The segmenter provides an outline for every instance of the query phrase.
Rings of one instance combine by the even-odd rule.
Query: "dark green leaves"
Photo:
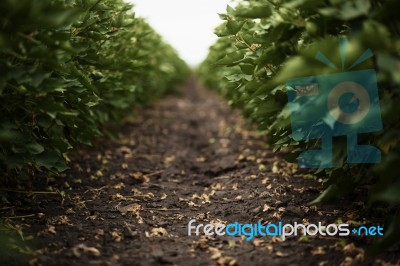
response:
[[[79,143],[90,145],[95,137],[103,133],[102,124],[107,123],[118,123],[122,117],[131,112],[133,106],[151,101],[172,88],[188,76],[188,68],[171,47],[163,42],[160,36],[143,20],[135,17],[131,11],[131,6],[120,0],[80,0],[76,1],[62,0],[36,1],[24,0],[1,0],[0,5],[0,111],[0,173],[17,169],[30,172],[34,168],[57,173],[66,169],[65,153]]]
[[[289,78],[321,75],[341,71],[329,69],[314,59],[318,51],[324,52],[334,64],[341,66],[338,42],[339,36],[348,36],[349,42],[344,71],[352,71],[374,68],[378,73],[381,108],[384,130],[375,134],[363,134],[361,142],[379,147],[383,155],[381,163],[374,166],[366,165],[346,165],[347,147],[345,136],[342,142],[336,143],[333,156],[338,166],[330,170],[318,169],[316,173],[325,179],[326,190],[315,202],[333,201],[354,191],[358,186],[368,183],[370,204],[385,204],[393,209],[387,211],[397,211],[400,203],[400,172],[397,167],[400,156],[400,108],[398,102],[400,98],[399,54],[400,50],[400,18],[396,12],[400,7],[400,2],[396,0],[375,1],[371,0],[281,0],[277,1],[259,0],[242,0],[233,8],[228,6],[227,13],[219,15],[224,22],[217,30],[218,35],[222,36],[211,48],[208,56],[199,69],[200,76],[206,84],[219,90],[229,101],[229,105],[243,109],[244,115],[264,133],[268,135],[269,142],[275,145],[276,150],[285,149],[288,154],[287,158],[295,163],[300,151],[319,148],[318,140],[296,143],[291,139],[290,114],[285,106],[287,102],[285,83]],[[399,241],[400,230],[393,225],[398,224],[399,214],[387,222],[390,230],[381,245],[386,247]],[[368,60],[351,70],[346,69],[367,49],[371,49],[376,57],[372,60]],[[309,116],[314,115],[311,110]]]
[[[371,4],[369,0],[353,0],[349,1],[337,1],[338,3],[333,6],[319,9],[319,12],[323,15],[329,17],[335,17],[345,21],[357,18],[357,17],[366,15],[370,12]],[[331,1],[334,2],[336,1]]]
[[[234,20],[228,20],[227,24],[226,25],[227,29],[228,29],[230,34],[233,35],[234,35],[239,32],[242,27],[244,23],[245,22],[238,22]]]
[[[239,8],[235,11],[234,12],[235,16],[243,18],[268,18],[272,13],[272,9],[269,3],[265,2],[266,3],[255,3],[249,7],[247,8]]]

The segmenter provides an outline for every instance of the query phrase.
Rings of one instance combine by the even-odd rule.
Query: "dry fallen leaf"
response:
[[[286,240],[283,240],[281,236],[274,236],[272,237],[271,238],[271,239],[273,243],[279,242],[283,242]]]
[[[230,249],[234,249],[236,246],[236,241],[235,241],[231,239],[229,240],[228,241],[228,248]]]
[[[93,237],[97,240],[99,240],[103,235],[104,237],[104,230],[102,229],[98,229],[95,231],[95,236]]]
[[[270,179],[267,177],[265,178],[260,182],[265,185],[270,182]]]
[[[126,157],[126,155],[132,155],[133,152],[132,149],[126,146],[123,146],[119,148],[116,150],[125,155],[125,159]]]
[[[110,196],[110,200],[114,201],[118,201],[127,200],[126,197],[125,197],[122,195],[118,193],[115,194]]]
[[[97,219],[97,215],[91,215],[87,217],[86,220],[95,221]]]
[[[166,229],[161,227],[156,227],[158,228],[152,228],[150,232],[150,237],[157,236],[168,236],[168,233]]]
[[[199,207],[201,206],[197,204],[192,201],[188,201],[187,203],[189,207]]]
[[[265,247],[266,250],[271,253],[274,251],[273,245],[271,244],[266,244]]]
[[[264,164],[260,164],[259,167],[259,171],[263,172],[267,170],[266,166]]]
[[[56,234],[56,230],[55,226],[50,226],[46,229],[47,231],[48,232],[55,235]]]
[[[215,183],[211,184],[211,189],[216,190],[222,190],[226,188],[226,185],[221,183]]]
[[[232,186],[232,190],[236,191],[237,189],[238,191],[238,183],[234,183]]]
[[[196,244],[199,248],[204,250],[205,249],[209,247],[208,244],[208,243],[209,238],[208,237],[204,235],[200,235],[200,237],[198,241],[194,243],[196,243]]]
[[[252,155],[249,156],[245,158],[247,159],[245,160],[250,161],[256,161],[256,157]]]
[[[209,203],[210,203],[210,196],[204,193],[200,195],[199,195],[196,193],[192,195],[192,199],[200,199],[202,200],[202,204]]]
[[[206,160],[206,158],[202,156],[198,157],[196,159],[197,162],[205,162]]]
[[[229,257],[222,256],[224,257],[220,257],[217,261],[217,264],[223,266],[233,266],[237,265],[237,260],[233,258]]]
[[[245,156],[242,154],[240,154],[237,159],[239,161],[244,161],[245,160]]]
[[[29,259],[28,266],[38,266],[43,265],[39,263],[38,258],[34,258],[30,260]]]
[[[272,217],[277,219],[280,220],[281,219],[281,215],[277,212],[274,212],[272,215]]]
[[[168,196],[167,194],[163,193],[160,198],[162,200],[166,199]]]
[[[263,208],[263,212],[266,212],[270,210],[271,209],[275,209],[267,204],[264,204]]]
[[[75,214],[75,212],[72,208],[68,208],[66,211],[66,214]]]
[[[125,184],[121,182],[113,186],[113,188],[119,190],[125,187]]]
[[[363,263],[365,258],[364,253],[360,253],[356,255],[355,259],[356,261],[361,263],[362,261]]]
[[[324,247],[320,246],[316,246],[318,247],[314,247],[312,251],[311,252],[311,253],[313,256],[326,254],[326,250],[325,252]]]
[[[351,244],[347,244],[343,249],[343,250],[345,254],[354,253],[364,253],[364,250],[360,248],[358,248],[353,244],[355,243],[349,243]]]
[[[151,179],[147,176],[140,172],[135,172],[128,175],[133,178],[133,179],[142,183],[148,183],[150,180]]]
[[[279,173],[278,167],[275,165],[273,165],[272,169],[272,173],[276,174]]]
[[[69,218],[65,215],[61,215],[59,216],[51,217],[48,219],[48,223],[50,224],[65,225],[72,225],[69,222]]]
[[[132,213],[138,213],[142,210],[142,206],[138,204],[128,204],[130,205],[122,206],[118,206],[117,209],[119,211],[124,215],[127,213],[131,212]]]
[[[208,249],[211,254],[211,259],[216,260],[220,258],[221,258],[222,254],[220,250],[218,248],[210,247]]]
[[[358,248],[353,244],[355,243],[349,243],[351,244],[347,244],[343,249],[343,251],[345,254],[349,254],[353,253],[358,254],[355,256],[355,260],[358,262],[362,262],[364,261],[365,253],[364,249],[360,248]]]
[[[130,191],[132,192],[134,196],[138,196],[142,197],[146,199],[151,199],[155,197],[155,195],[154,194],[150,192],[146,193],[141,191],[136,188],[134,188]]]
[[[110,234],[111,236],[115,242],[120,242],[122,240],[122,236],[120,232],[116,231],[114,231],[110,232]]]
[[[255,238],[252,242],[255,247],[259,247],[264,245],[265,243],[265,241],[261,239]]]
[[[346,257],[340,265],[341,266],[349,266],[353,265],[353,259],[350,257]]]
[[[282,251],[277,251],[275,254],[276,256],[281,257],[285,257],[289,255],[289,254],[281,252]]]
[[[99,250],[97,248],[93,247],[89,247],[82,243],[81,243],[72,248],[72,252],[77,258],[81,257],[82,253],[90,254],[91,255],[96,256],[100,256],[101,254]]]
[[[164,158],[164,162],[165,164],[169,164],[175,161],[176,158],[175,155],[170,155],[172,156],[167,156]]]

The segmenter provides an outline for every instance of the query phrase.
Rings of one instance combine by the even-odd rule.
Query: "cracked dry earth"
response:
[[[332,223],[340,219],[346,221],[368,219],[380,223],[379,214],[364,211],[361,202],[354,198],[334,206],[319,206],[308,204],[321,193],[321,183],[310,174],[299,172],[296,166],[286,163],[266,145],[264,139],[245,126],[240,114],[229,109],[224,101],[213,92],[202,88],[192,78],[179,95],[170,95],[153,105],[136,110],[137,115],[134,120],[125,122],[120,132],[120,140],[99,139],[95,148],[81,148],[72,155],[71,170],[55,180],[53,186],[67,191],[63,201],[57,196],[39,195],[24,201],[16,197],[13,215],[36,214],[20,221],[24,228],[24,234],[33,236],[35,245],[28,263],[35,265],[260,265],[399,265],[399,251],[390,251],[378,257],[368,257],[365,248],[370,239],[350,237],[292,237],[283,241],[277,237],[258,237],[250,241],[240,237],[222,237],[188,236],[187,227],[189,220],[196,219],[198,223],[256,223],[260,221],[264,224],[272,222]],[[21,264],[8,258],[8,264]],[[73,190],[66,190],[69,185]]]

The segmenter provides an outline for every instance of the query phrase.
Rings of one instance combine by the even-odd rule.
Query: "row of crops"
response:
[[[66,169],[68,160],[68,151],[78,144],[90,145],[95,137],[104,134],[104,126],[120,122],[121,118],[130,114],[134,106],[146,103],[160,96],[187,78],[189,71],[187,66],[170,46],[164,43],[162,39],[144,20],[135,17],[132,7],[121,0],[52,0],[48,1],[14,0],[1,0],[0,5],[0,172],[2,182],[17,178],[21,180],[36,173],[57,173]]]
[[[400,240],[400,216],[398,207],[400,202],[400,171],[396,166],[400,161],[400,107],[399,103],[400,89],[400,18],[397,13],[400,8],[400,2],[395,0],[248,0],[238,1],[234,9],[229,5],[225,14],[219,14],[224,23],[215,30],[220,39],[210,48],[209,55],[199,68],[199,75],[205,84],[218,90],[228,99],[231,106],[242,109],[245,116],[263,132],[276,151],[284,150],[288,161],[297,162],[298,155],[305,150],[320,149],[320,140],[311,138],[307,141],[295,141],[292,137],[290,112],[287,106],[288,100],[286,82],[293,78],[324,75],[368,69],[376,69],[383,130],[359,135],[359,143],[372,145],[379,148],[382,156],[381,162],[377,164],[351,164],[347,162],[347,141],[345,136],[333,139],[333,157],[334,167],[317,169],[315,173],[324,179],[325,191],[315,202],[333,201],[356,191],[365,191],[369,194],[366,204],[372,210],[383,209],[387,218],[385,222],[385,236],[378,240],[379,249],[393,245]],[[309,113],[304,119],[318,115],[323,118],[327,115],[315,106],[309,104],[302,106]],[[347,51],[344,57],[337,42],[342,38],[347,38]],[[374,57],[365,57],[358,65],[351,68],[368,49],[374,53]],[[314,57],[319,53],[326,57],[328,64],[323,64]]]

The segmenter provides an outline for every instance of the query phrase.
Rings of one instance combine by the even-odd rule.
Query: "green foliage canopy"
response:
[[[287,102],[285,83],[290,78],[336,73],[343,70],[333,70],[314,59],[318,50],[329,56],[330,60],[337,65],[341,66],[338,42],[339,37],[346,36],[349,41],[346,64],[348,68],[366,49],[371,49],[375,55],[375,59],[367,61],[352,70],[374,68],[378,75],[380,100],[384,130],[361,138],[362,143],[371,144],[380,148],[383,159],[381,163],[376,165],[347,165],[346,160],[346,140],[335,141],[334,156],[336,167],[332,169],[318,169],[317,171],[324,179],[325,191],[315,202],[334,200],[343,196],[366,184],[369,189],[369,203],[371,207],[377,203],[384,204],[387,208],[397,210],[400,203],[400,170],[394,166],[400,162],[400,121],[398,100],[400,96],[399,56],[400,52],[400,17],[395,13],[400,7],[400,3],[395,0],[245,0],[237,2],[235,8],[228,6],[226,13],[219,15],[224,22],[214,32],[221,38],[211,47],[208,56],[198,69],[199,75],[205,84],[219,90],[228,100],[233,107],[241,108],[246,117],[268,136],[268,141],[273,144],[276,151],[283,149],[288,152],[286,159],[294,163],[298,155],[303,150],[318,149],[320,141],[296,142],[291,137],[290,114],[286,106]],[[398,226],[400,215],[394,215],[387,222],[388,235],[379,240],[381,247],[386,247],[400,240],[400,230]]]
[[[189,69],[176,53],[144,20],[135,17],[131,6],[120,0],[56,0],[42,1],[20,0],[1,0],[0,6],[0,172],[4,174],[2,178],[11,173],[21,176],[39,170],[59,172],[67,168],[67,151],[78,144],[91,144],[94,136],[102,135],[102,124],[115,123],[131,112],[133,106],[146,103],[158,97],[186,79]]]

